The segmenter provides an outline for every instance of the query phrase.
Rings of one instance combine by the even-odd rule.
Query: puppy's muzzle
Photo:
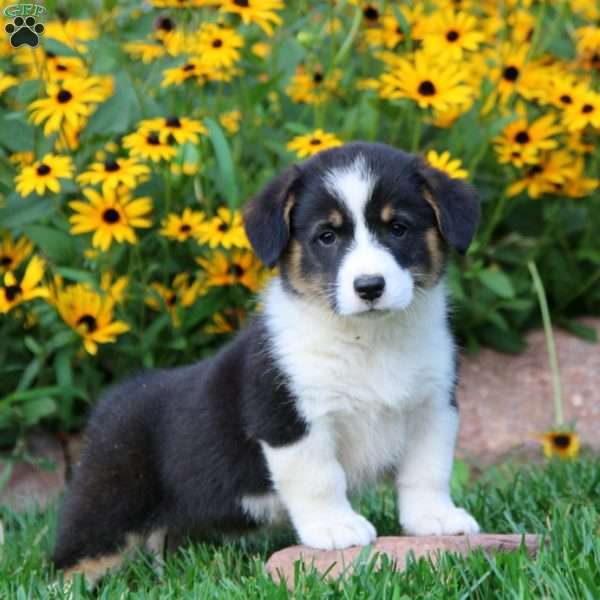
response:
[[[385,287],[385,279],[379,275],[364,275],[357,277],[354,281],[354,288],[358,296],[363,300],[371,302],[379,298],[383,294]]]

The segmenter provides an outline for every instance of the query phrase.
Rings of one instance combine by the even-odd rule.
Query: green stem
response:
[[[548,306],[545,292],[543,284],[536,266],[532,260],[527,263],[533,282],[534,288],[537,294],[540,308],[546,341],[552,380],[554,402],[555,424],[558,429],[564,424],[562,401],[560,374],[556,349]]]

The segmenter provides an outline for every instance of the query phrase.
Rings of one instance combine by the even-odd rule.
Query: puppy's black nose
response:
[[[363,300],[372,301],[380,297],[383,293],[385,286],[385,281],[383,277],[379,275],[362,276],[358,277],[354,280],[354,288],[358,296]]]

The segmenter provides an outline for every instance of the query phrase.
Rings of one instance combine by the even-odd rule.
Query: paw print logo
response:
[[[28,45],[33,48],[37,47],[39,43],[39,37],[45,30],[43,23],[37,23],[35,17],[29,16],[25,18],[18,16],[13,19],[13,23],[9,23],[5,25],[5,30],[10,36],[10,42],[14,49],[23,45]]]

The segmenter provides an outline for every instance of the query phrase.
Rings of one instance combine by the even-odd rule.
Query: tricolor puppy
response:
[[[246,230],[257,255],[269,266],[278,265],[279,271],[262,297],[264,307],[247,328],[214,357],[186,367],[143,374],[114,389],[98,403],[87,428],[87,445],[70,485],[61,514],[54,563],[69,574],[81,570],[91,582],[120,563],[131,546],[147,543],[156,550],[165,536],[241,530],[289,518],[302,544],[325,549],[367,544],[377,537],[373,525],[352,509],[347,495],[389,470],[395,473],[399,498],[399,519],[404,533],[420,535],[478,532],[476,520],[452,502],[448,488],[459,417],[455,400],[456,352],[448,323],[444,270],[449,247],[465,252],[474,235],[480,210],[473,189],[424,164],[420,159],[382,144],[355,143],[324,152],[284,172],[248,203],[245,215]]]

